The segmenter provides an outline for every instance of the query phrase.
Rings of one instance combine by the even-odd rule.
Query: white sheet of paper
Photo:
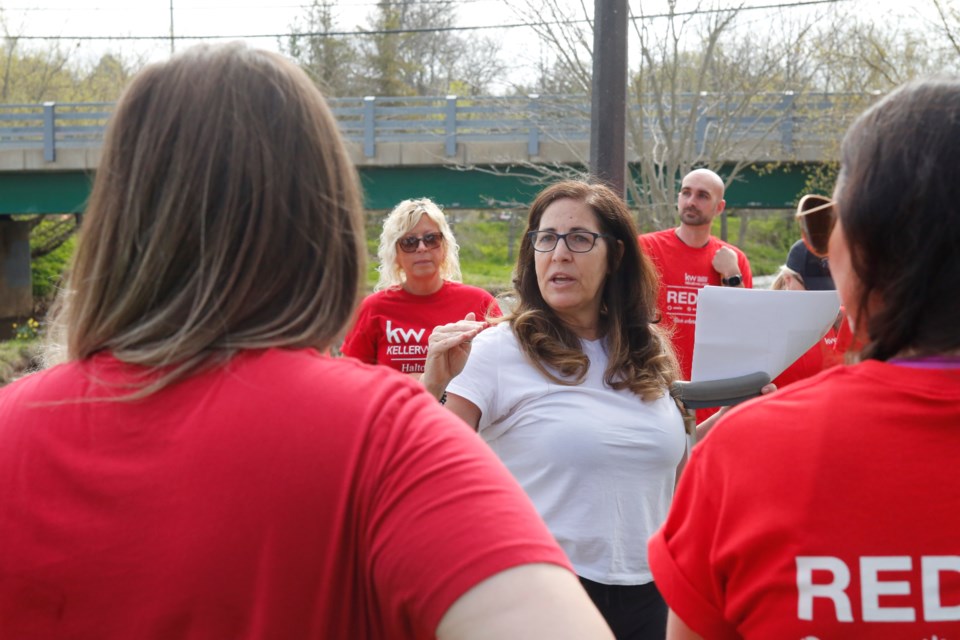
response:
[[[773,379],[822,338],[836,319],[839,309],[839,299],[835,291],[777,291],[728,287],[706,286],[698,292],[695,339],[691,376],[692,381],[718,380],[763,371]]]

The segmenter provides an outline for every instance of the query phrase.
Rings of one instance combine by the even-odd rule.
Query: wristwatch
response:
[[[724,286],[733,287],[739,287],[743,281],[742,276],[738,274],[727,278],[722,278],[721,281]]]

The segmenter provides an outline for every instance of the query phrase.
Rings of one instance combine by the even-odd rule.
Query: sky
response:
[[[175,50],[183,49],[204,39],[222,41],[241,39],[253,46],[275,50],[280,48],[277,36],[290,33],[291,27],[305,11],[311,0],[0,0],[0,10],[9,35],[22,36],[22,45],[42,47],[56,41],[82,61],[93,63],[105,52],[121,52],[130,59],[141,59],[145,62],[165,59],[171,52],[171,6]],[[509,7],[509,0],[453,0],[458,8],[458,26],[488,26],[519,22]],[[526,80],[532,73],[533,63],[520,63],[530,57],[529,42],[534,36],[531,30],[511,29],[504,37],[505,58],[512,61],[512,71],[492,91],[496,93],[507,91],[512,84]],[[377,0],[339,0],[335,7],[336,28],[341,31],[353,31],[368,24],[367,17],[376,8]],[[483,29],[474,33],[492,36],[505,30]],[[51,36],[60,40],[31,39],[39,36]],[[71,39],[78,36],[92,39]]]
[[[13,35],[30,36],[95,36],[157,36],[155,41],[114,40],[103,43],[115,49],[145,51],[158,56],[170,55],[171,12],[177,48],[197,41],[187,38],[242,36],[251,43],[266,48],[277,48],[275,34],[288,33],[297,16],[304,14],[308,0],[1,0],[0,7],[9,32]],[[503,18],[511,15],[506,0],[457,0],[461,25],[479,26],[501,24]],[[376,0],[340,0],[334,10],[340,30],[353,30],[359,25],[366,25],[366,16],[376,5]],[[96,43],[84,40],[83,47],[96,48]]]
[[[3,21],[9,34],[25,37],[22,44],[43,46],[52,40],[31,40],[27,38],[46,36],[60,38],[61,45],[74,50],[79,57],[95,61],[106,51],[117,52],[151,61],[170,56],[171,6],[175,48],[185,48],[201,39],[244,39],[254,46],[278,50],[277,34],[288,34],[297,17],[303,14],[310,0],[0,0]],[[509,7],[511,0],[453,0],[458,7],[459,26],[481,26],[511,24],[520,21]],[[512,61],[514,75],[522,75],[525,63],[530,69],[537,56],[533,32],[528,29],[501,29],[497,30],[479,30],[474,33],[502,38],[505,59]],[[834,0],[836,6],[855,12],[866,11],[892,23],[917,15],[916,5],[932,6],[932,0]],[[338,0],[335,10],[338,29],[348,31],[367,24],[366,16],[375,8],[377,0]],[[809,2],[801,0],[721,0],[729,5],[762,6]],[[642,5],[644,14],[650,15],[663,10],[666,0],[629,0],[635,11]],[[142,40],[72,40],[71,37],[101,38],[112,37],[155,38]],[[763,10],[749,12],[748,23],[764,24]],[[693,8],[699,0],[678,0],[678,10]],[[797,7],[797,11],[822,11],[824,5]],[[568,0],[576,5],[593,6],[593,0]],[[571,17],[581,16],[578,10]]]

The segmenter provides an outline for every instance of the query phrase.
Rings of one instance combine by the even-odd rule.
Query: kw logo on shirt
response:
[[[385,331],[388,345],[385,350],[386,354],[402,373],[423,373],[425,360],[427,352],[427,346],[418,343],[423,339],[426,330],[422,328],[418,330],[393,327],[392,321],[387,320]]]
[[[404,329],[400,327],[392,328],[392,321],[387,320],[386,325],[386,335],[388,343],[401,343],[418,342],[422,339],[425,329],[422,328],[418,330],[410,329]]]
[[[709,280],[708,276],[700,274],[694,274],[684,273],[684,284],[688,286],[693,286],[700,287],[708,285]]]

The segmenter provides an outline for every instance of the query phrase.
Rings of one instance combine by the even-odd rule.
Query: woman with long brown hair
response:
[[[196,47],[141,72],[122,95],[109,124],[78,250],[54,323],[65,362],[0,389],[0,637],[97,639],[160,638],[341,638],[608,637],[602,622],[519,487],[476,439],[408,377],[326,354],[351,316],[364,272],[364,229],[358,180],[325,100],[303,71],[277,54],[232,45]]]
[[[638,247],[636,228],[624,201],[604,185],[568,180],[543,189],[531,206],[515,272],[515,307],[492,328],[478,320],[466,320],[435,329],[422,382],[455,413],[476,429],[524,487],[617,638],[663,638],[667,609],[651,579],[644,543],[666,516],[685,443],[683,419],[667,388],[679,377],[676,358],[657,325],[657,272]]]

